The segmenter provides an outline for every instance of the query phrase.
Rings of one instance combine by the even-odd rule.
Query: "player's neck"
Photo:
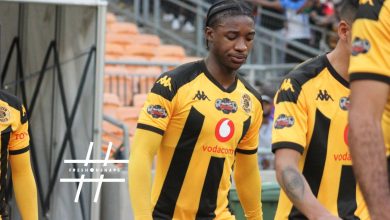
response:
[[[347,50],[340,45],[338,44],[334,50],[327,54],[327,57],[329,61],[332,66],[342,78],[343,78],[347,81],[349,81],[348,71],[349,61],[349,57],[350,55]]]
[[[205,59],[205,63],[207,68],[214,79],[219,83],[226,89],[230,87],[234,82],[235,84],[236,77],[236,73],[234,70],[227,68],[223,65],[213,56],[209,54]]]

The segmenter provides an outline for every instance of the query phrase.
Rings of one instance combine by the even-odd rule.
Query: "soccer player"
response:
[[[28,124],[26,111],[19,100],[14,96],[9,94],[4,91],[0,90],[0,121],[1,139],[0,147],[1,151],[0,158],[0,219],[5,219],[8,215],[8,205],[5,197],[8,190],[6,186],[7,181],[8,159],[10,163],[13,184],[16,200],[21,216],[23,220],[38,220],[38,214],[37,193],[35,181],[30,162]]]
[[[349,135],[350,148],[354,166],[354,170],[373,220],[390,220],[390,188],[389,184],[390,172],[390,0],[361,0],[358,13],[357,18],[353,26],[353,32],[352,53],[349,71],[351,83],[351,103],[349,119],[350,128]]]
[[[135,219],[235,219],[228,207],[228,193],[231,186],[230,176],[234,165],[234,178],[239,198],[248,219],[262,219],[260,177],[257,162],[258,133],[262,118],[261,96],[238,75],[237,71],[245,62],[252,47],[255,33],[252,11],[246,4],[238,0],[224,0],[216,3],[210,7],[206,20],[205,36],[209,53],[204,60],[183,65],[160,76],[153,87],[141,112],[131,151],[129,163],[129,188]],[[153,159],[157,153],[157,158],[153,186],[151,191],[151,171]]]
[[[275,220],[292,220],[313,219],[332,220],[336,219],[353,220],[357,219],[364,220],[369,220],[368,212],[361,194],[357,186],[353,172],[346,134],[347,129],[349,85],[348,80],[348,67],[351,50],[351,26],[357,11],[357,4],[350,0],[344,0],[339,7],[340,21],[338,25],[338,32],[339,40],[335,49],[329,53],[321,55],[304,62],[287,75],[280,87],[275,98],[275,110],[272,146],[275,156],[275,166],[277,179],[282,188],[276,213]]]

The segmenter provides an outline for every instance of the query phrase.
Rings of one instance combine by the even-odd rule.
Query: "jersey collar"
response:
[[[215,85],[221,90],[224,92],[229,93],[231,93],[236,89],[237,85],[238,78],[236,75],[235,80],[232,85],[231,85],[226,89],[212,76],[207,68],[207,67],[204,60],[203,60],[200,62],[201,68],[206,77]]]
[[[327,67],[332,76],[340,83],[344,86],[344,87],[349,88],[349,82],[344,79],[334,68],[331,64],[326,55],[325,53],[323,56],[323,57],[325,64]]]

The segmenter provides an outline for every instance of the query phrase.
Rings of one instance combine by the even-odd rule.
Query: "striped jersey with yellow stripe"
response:
[[[4,91],[0,90],[0,201],[0,211],[1,215],[4,215],[6,211],[5,197],[7,193],[7,184],[8,162],[8,155],[14,155],[21,154],[29,150],[29,143],[28,124],[26,111],[18,99],[18,98]]]
[[[259,94],[240,77],[236,77],[235,81],[227,90],[217,82],[208,71],[203,60],[181,66],[172,71],[162,74],[156,82],[149,95],[138,122],[138,129],[152,131],[163,136],[161,145],[158,149],[156,171],[152,192],[153,218],[159,219],[234,219],[228,208],[228,194],[231,184],[230,178],[236,153],[251,154],[257,153],[259,127],[262,119],[262,108]]]

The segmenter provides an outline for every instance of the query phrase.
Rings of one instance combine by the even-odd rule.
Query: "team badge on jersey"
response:
[[[349,98],[347,97],[342,97],[341,99],[340,97],[339,105],[342,110],[347,111],[349,107],[350,103]]]
[[[368,40],[359,38],[360,37],[356,37],[353,42],[352,45],[352,55],[355,56],[359,55],[360,54],[364,54],[368,52],[370,50],[371,46]]]
[[[252,103],[249,95],[248,94],[244,94],[241,99],[241,105],[245,112],[248,114],[251,112],[252,107]]]
[[[0,109],[0,122],[8,122],[8,121],[10,118],[10,111],[5,107],[1,106]]]
[[[167,113],[167,112],[165,108],[159,105],[151,105],[147,107],[147,113],[151,115],[154,118],[166,118],[168,114]]]
[[[282,115],[279,115],[275,122],[274,127],[276,129],[282,129],[286,127],[290,127],[294,125],[294,121],[295,121],[293,117],[291,116],[287,116],[284,114],[280,114]]]
[[[216,106],[217,110],[221,111],[225,114],[235,113],[236,112],[238,107],[237,108],[237,103],[235,101],[231,101],[231,100],[227,98],[222,98],[224,99],[217,99],[215,103],[215,108]]]
[[[218,141],[222,142],[226,142],[230,140],[233,137],[235,129],[233,121],[229,120],[231,119],[223,118],[217,124],[215,130],[215,135]]]

